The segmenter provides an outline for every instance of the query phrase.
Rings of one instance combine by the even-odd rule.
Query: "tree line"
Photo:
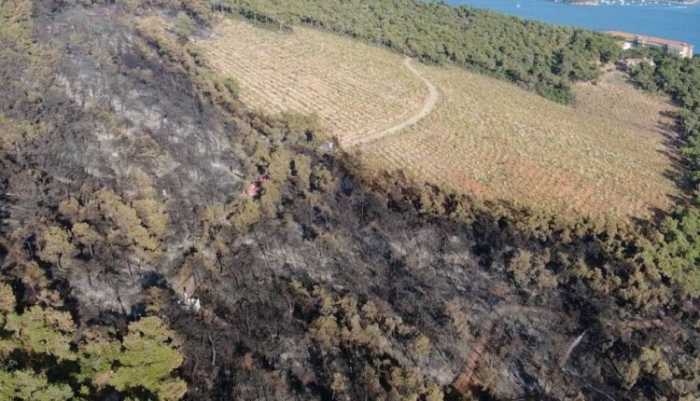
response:
[[[570,84],[579,81],[594,80],[600,72],[600,64],[615,60],[620,51],[613,38],[591,31],[552,25],[520,19],[466,6],[454,7],[441,2],[428,2],[417,0],[344,1],[340,0],[283,1],[271,0],[228,0],[215,2],[215,8],[239,14],[247,18],[282,27],[303,24],[349,36],[416,57],[425,62],[440,64],[448,61],[468,69],[507,80],[561,103],[571,103],[574,99]]]
[[[669,96],[680,109],[676,116],[680,147],[684,159],[688,186],[692,193],[692,199],[689,205],[674,210],[672,217],[663,222],[662,229],[665,239],[661,253],[675,256],[672,270],[675,277],[680,280],[688,280],[688,285],[700,289],[700,280],[698,280],[698,266],[700,262],[700,213],[698,201],[698,186],[700,182],[700,57],[682,58],[649,49],[636,49],[629,52],[628,57],[644,57],[653,61],[653,65],[646,62],[638,63],[630,73],[631,80],[643,90],[663,93]]]
[[[653,92],[662,92],[668,95],[682,110],[677,116],[682,140],[686,143],[684,154],[689,158],[692,180],[697,184],[700,180],[700,58],[681,58],[656,52],[650,52],[646,55],[655,62],[653,66],[648,63],[641,63],[635,66],[631,72],[631,79],[642,89]]]

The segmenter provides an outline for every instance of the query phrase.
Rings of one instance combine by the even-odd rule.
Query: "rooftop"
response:
[[[690,44],[683,42],[670,40],[656,37],[640,35],[626,32],[616,31],[607,31],[606,33],[613,36],[617,36],[622,37],[626,39],[639,39],[644,41],[674,46],[691,46]]]

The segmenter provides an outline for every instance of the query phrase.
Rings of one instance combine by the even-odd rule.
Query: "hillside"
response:
[[[599,33],[523,20],[465,6],[453,7],[443,2],[430,2],[418,0],[378,0],[374,2],[334,0],[222,0],[216,2],[215,9],[281,28],[300,24],[344,35],[406,54],[426,62],[438,64],[448,61],[464,68],[512,82],[557,102],[568,103],[573,102],[572,83],[593,80],[600,72],[600,64],[614,60],[621,51],[612,37]]]
[[[200,0],[101,1],[0,0],[0,290],[0,401],[128,400],[451,401],[464,400],[695,400],[700,394],[700,335],[697,330],[700,298],[700,209],[689,206],[658,222],[572,217],[481,199],[395,173],[369,171],[355,155],[331,145],[320,118],[296,113],[270,114],[246,103],[245,85],[215,70],[202,40],[215,37],[222,4]],[[461,76],[462,69],[427,67],[392,55],[369,78],[386,76],[389,67],[431,78],[434,71]],[[687,81],[683,64],[674,81],[655,74],[654,82],[678,89],[672,98],[692,100],[680,85]],[[382,4],[383,0],[356,0],[340,2],[352,7]],[[371,91],[367,84],[329,73],[332,78]],[[272,15],[249,16],[284,29]],[[524,91],[522,97],[535,105],[544,100]],[[410,128],[418,130],[437,109]]]
[[[388,137],[364,149],[367,163],[387,169],[399,168],[409,172],[412,177],[492,199],[521,203],[566,214],[577,213],[596,216],[607,215],[621,217],[647,217],[655,211],[668,209],[681,194],[672,175],[674,168],[672,156],[675,151],[666,138],[674,131],[658,126],[664,118],[658,114],[655,120],[651,114],[633,122],[609,117],[610,112],[590,112],[583,106],[588,100],[584,94],[581,106],[574,108],[558,105],[507,84],[475,74],[453,69],[438,69],[424,67],[425,75],[440,88],[443,98],[435,112],[419,125],[399,135]],[[599,98],[596,104],[602,109],[615,110],[617,102],[603,103],[609,99]],[[631,108],[648,101],[643,95],[640,103],[629,98]],[[663,101],[658,101],[657,109],[663,109]]]
[[[668,96],[641,91],[632,84],[626,74],[616,70],[606,72],[594,83],[580,83],[575,86],[576,100],[574,108],[592,115],[617,121],[630,127],[634,127],[641,130],[656,131],[663,135],[672,136],[675,123],[673,116],[680,109],[672,104]]]
[[[425,89],[423,83],[402,66],[402,57],[361,43],[331,35],[319,35],[313,30],[300,28],[291,33],[281,33],[277,30],[257,28],[248,23],[234,20],[225,20],[218,25],[213,39],[201,41],[213,66],[224,75],[234,78],[241,87],[241,99],[251,106],[270,113],[283,111],[318,115],[326,131],[345,143],[380,131],[404,120],[422,106]]]
[[[387,51],[316,30],[296,26],[292,33],[265,29],[241,21],[227,20],[216,27],[215,39],[200,41],[216,70],[239,81],[241,98],[266,112],[288,111],[318,114],[323,128],[345,145],[367,144],[359,149],[368,165],[381,170],[402,170],[414,178],[488,199],[520,203],[570,215],[575,213],[621,217],[648,217],[655,211],[668,209],[681,194],[670,173],[674,168],[672,156],[674,151],[667,139],[672,134],[671,121],[661,114],[675,110],[663,99],[646,95],[623,83],[615,85],[606,78],[597,84],[579,84],[576,91],[581,96],[573,107],[562,106],[546,100],[511,84],[454,68],[415,65],[421,75],[438,88],[438,103],[426,113],[416,126],[395,131],[381,140],[383,127],[401,122],[416,112],[427,93],[427,88],[401,62],[401,58]]]

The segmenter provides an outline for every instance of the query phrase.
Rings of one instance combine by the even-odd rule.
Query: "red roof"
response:
[[[617,36],[622,37],[626,39],[638,39],[643,41],[674,46],[679,46],[681,47],[686,46],[690,45],[684,42],[683,42],[654,37],[634,34],[632,33],[617,31],[607,31],[606,33],[613,36]]]

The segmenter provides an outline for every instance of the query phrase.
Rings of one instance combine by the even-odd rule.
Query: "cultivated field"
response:
[[[646,92],[635,89],[632,85],[626,83],[626,74],[619,71],[609,71],[600,77],[595,84],[587,83],[579,83],[575,89],[577,101],[574,107],[578,110],[600,117],[608,118],[635,127],[645,130],[659,131],[665,134],[676,123],[669,114],[675,110],[667,98],[660,96],[653,96]]]
[[[259,28],[245,22],[236,20],[225,20],[218,26],[214,37],[201,43],[208,53],[215,68],[223,74],[234,77],[241,86],[243,100],[250,105],[268,112],[291,111],[306,113],[317,113],[329,131],[344,143],[380,132],[404,120],[420,110],[428,93],[424,83],[403,65],[403,57],[346,38],[325,34],[301,27],[295,27],[294,34]]]
[[[627,100],[632,103],[617,107],[607,96],[596,93],[598,89],[586,89],[578,108],[558,105],[507,83],[454,68],[439,68],[420,66],[424,76],[440,88],[442,97],[436,110],[420,123],[401,134],[385,138],[364,149],[368,163],[383,168],[401,167],[413,176],[488,197],[545,207],[561,212],[578,212],[597,215],[645,216],[654,208],[666,208],[672,202],[669,196],[677,193],[676,185],[666,174],[672,167],[658,124],[662,124],[658,113],[664,106],[629,88],[635,96]],[[653,112],[640,106],[654,107]]]
[[[239,80],[245,102],[269,112],[288,110],[318,114],[328,130],[346,146],[357,145],[368,167],[389,170],[401,169],[415,178],[479,196],[535,206],[569,214],[578,213],[624,217],[647,217],[654,208],[666,209],[679,194],[672,177],[674,169],[666,142],[671,119],[660,114],[673,109],[662,99],[649,96],[625,84],[620,73],[609,72],[595,85],[589,84],[577,86],[578,103],[572,107],[558,105],[507,83],[452,67],[429,67],[416,62],[404,66],[401,56],[347,39],[313,30],[296,27],[294,33],[284,33],[255,27],[244,22],[228,20],[219,26],[213,39],[203,42],[214,65],[221,72]],[[424,113],[436,93],[422,80],[421,76],[437,88],[437,106],[428,113]],[[390,129],[420,115],[423,119],[396,133]]]

